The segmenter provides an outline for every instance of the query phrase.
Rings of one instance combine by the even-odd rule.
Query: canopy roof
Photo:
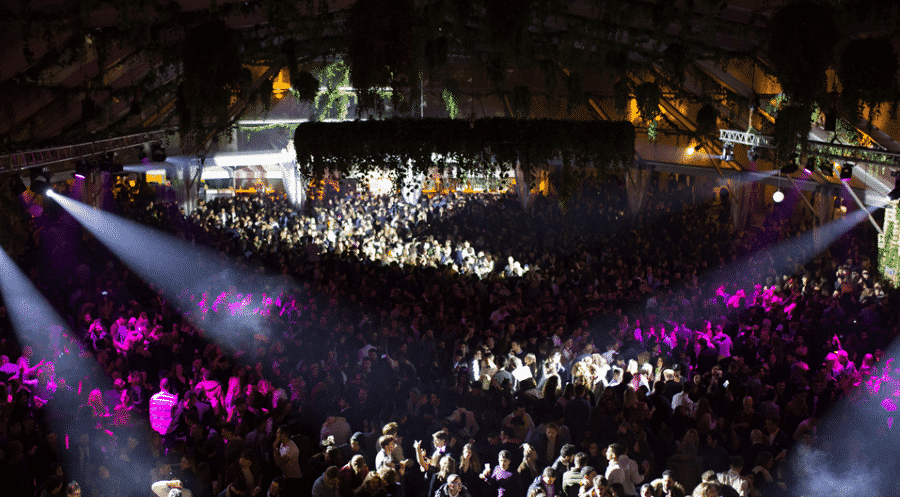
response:
[[[637,130],[636,158],[647,163],[685,164],[721,170],[770,169],[783,165],[766,154],[752,164],[738,145],[734,161],[721,161],[720,129],[778,134],[773,123],[785,104],[779,79],[796,80],[777,71],[784,55],[809,50],[801,37],[789,38],[794,46],[774,46],[777,11],[788,5],[814,16],[827,3],[831,19],[839,19],[831,48],[836,53],[855,39],[870,38],[895,43],[900,12],[891,2],[797,2],[734,0],[718,1],[538,0],[510,3],[497,0],[320,0],[178,1],[33,0],[29,2],[5,2],[0,14],[6,42],[0,50],[0,100],[6,119],[0,121],[0,136],[4,149],[0,172],[40,166],[69,170],[80,152],[67,149],[71,145],[118,139],[117,148],[159,140],[185,154],[216,151],[219,137],[241,120],[401,117],[476,119],[492,116],[537,119],[631,121]],[[900,152],[896,139],[900,130],[888,103],[849,113],[820,97],[847,93],[835,77],[841,58],[828,51],[827,72],[814,103],[827,112],[816,113],[811,138]],[[301,72],[316,76],[322,91],[314,102],[302,100]],[[871,170],[879,180],[866,188],[891,189],[890,166]],[[334,69],[338,60],[349,65],[349,81],[336,79]],[[22,152],[60,146],[62,152],[28,156]],[[838,126],[832,132],[827,117],[832,109],[839,112]],[[811,32],[800,15],[795,32]],[[817,181],[837,182],[836,178],[816,177]],[[295,93],[285,91],[293,79]],[[689,145],[700,153],[686,155]],[[362,93],[350,97],[353,86]],[[806,102],[802,94],[791,102]]]

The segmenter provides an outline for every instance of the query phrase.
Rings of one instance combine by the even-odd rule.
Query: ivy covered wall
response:
[[[884,279],[890,281],[896,288],[900,283],[900,227],[898,224],[897,205],[895,204],[886,208],[885,212],[883,233],[878,236],[878,268],[879,272]]]

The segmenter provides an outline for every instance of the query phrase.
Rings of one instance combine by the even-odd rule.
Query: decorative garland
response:
[[[378,168],[390,169],[399,177],[401,172],[425,172],[433,166],[444,167],[447,162],[453,162],[459,174],[495,168],[500,164],[513,165],[520,161],[524,170],[562,158],[563,166],[592,166],[601,171],[613,164],[632,162],[634,157],[635,130],[630,122],[537,120],[522,120],[507,118],[491,118],[472,121],[439,119],[399,119],[299,124],[295,132],[294,141],[300,172],[309,177],[322,178],[326,170],[344,173],[369,171]],[[446,162],[433,164],[433,153]]]

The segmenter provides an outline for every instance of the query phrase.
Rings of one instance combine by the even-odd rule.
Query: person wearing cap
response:
[[[361,432],[356,432],[350,437],[350,441],[347,443],[337,447],[344,461],[349,461],[356,455],[362,455],[368,462],[369,458],[367,453],[362,446],[365,442],[365,435]]]

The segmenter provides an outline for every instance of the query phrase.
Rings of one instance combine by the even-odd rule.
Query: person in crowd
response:
[[[92,239],[81,240],[84,253],[99,254],[65,280],[48,285],[46,275],[33,275],[82,329],[68,354],[52,343],[18,349],[8,320],[0,319],[0,351],[16,368],[0,388],[0,443],[7,464],[16,470],[9,487],[33,495],[47,487],[50,471],[31,469],[57,460],[90,491],[118,478],[135,464],[109,457],[155,461],[191,455],[190,474],[155,477],[162,481],[181,480],[199,496],[216,491],[308,495],[319,476],[343,456],[351,461],[338,470],[337,494],[418,493],[447,457],[460,458],[458,474],[473,495],[498,489],[516,475],[525,482],[543,478],[545,467],[558,469],[553,489],[576,476],[560,451],[571,442],[607,480],[586,493],[633,495],[652,463],[658,470],[685,453],[705,471],[726,472],[729,452],[751,460],[754,485],[776,489],[795,446],[820,447],[818,433],[835,428],[821,416],[843,396],[877,403],[894,379],[884,347],[897,327],[896,294],[872,276],[873,247],[854,231],[845,246],[832,246],[821,255],[787,253],[776,244],[795,234],[782,222],[767,221],[765,236],[718,222],[718,203],[690,204],[683,188],[654,191],[644,215],[627,219],[625,196],[587,184],[569,221],[572,227],[567,244],[559,205],[538,197],[534,210],[524,214],[511,198],[496,194],[434,195],[409,205],[364,192],[310,200],[303,210],[276,196],[246,196],[203,202],[185,213],[170,201],[122,205],[129,217],[220,253],[214,264],[198,257],[196,266],[229,270],[180,292],[186,305],[142,281]],[[402,452],[432,433],[432,447],[415,448],[420,465],[393,481],[387,463],[367,482],[366,454],[376,455],[379,435],[397,437],[392,457],[370,462],[403,461]],[[93,377],[110,376],[118,398],[89,399],[93,386],[61,362],[78,350],[97,359]],[[358,429],[360,437],[315,471],[309,462],[327,424],[336,438]],[[52,416],[76,405],[79,429],[63,434],[72,444],[53,443],[38,411]],[[480,480],[477,460],[494,461],[505,450],[510,464]],[[819,331],[857,319],[865,325],[865,333],[850,328],[837,341]],[[93,416],[118,402],[130,416]],[[603,445],[623,444],[622,457],[602,458]],[[146,432],[148,442],[127,450],[129,436]],[[774,260],[791,260],[799,269],[781,273]],[[351,428],[328,425],[328,415],[344,417]],[[718,482],[703,480],[697,488],[726,491]],[[531,228],[525,237],[511,228],[525,219]],[[132,471],[136,489],[154,482]],[[155,396],[150,378],[170,380]],[[645,470],[626,479],[628,460]],[[739,260],[748,261],[737,275],[728,268]],[[252,333],[240,328],[252,313]],[[413,387],[426,394],[411,404]],[[224,281],[232,269],[241,281]]]
[[[520,495],[525,487],[519,474],[512,470],[512,455],[508,450],[503,450],[499,452],[498,463],[491,472],[489,465],[485,463],[485,468],[480,477],[485,483],[490,495],[496,495],[499,497],[506,495]]]
[[[329,466],[322,475],[317,478],[312,487],[311,496],[314,497],[338,497],[339,477],[339,468],[336,466]]]
[[[553,468],[548,466],[543,471],[541,475],[535,478],[528,488],[527,495],[534,495],[539,492],[549,496],[555,496],[561,494],[560,486],[557,480],[558,478],[558,472]]]
[[[165,480],[156,482],[151,486],[151,490],[159,497],[192,497],[192,493],[188,489],[183,487],[181,480]]]
[[[285,425],[278,427],[273,445],[273,458],[282,475],[287,479],[297,479],[302,478],[302,474],[299,463],[299,449],[296,443],[290,437],[289,428]]]
[[[654,480],[648,484],[651,491],[651,497],[683,497],[686,495],[685,488],[673,478],[673,473],[669,470],[665,470],[660,478]]]
[[[338,494],[342,497],[352,497],[356,489],[360,487],[370,471],[365,460],[362,455],[356,455],[344,466],[339,470],[338,481],[339,479]]]
[[[169,382],[168,378],[161,378],[159,385],[160,391],[152,396],[149,403],[150,409],[150,417],[151,427],[165,439],[172,433],[175,427],[175,422],[174,415],[178,402],[178,398],[169,391]]]
[[[622,485],[624,493],[627,497],[634,497],[637,493],[636,486],[642,483],[649,468],[649,461],[644,461],[643,474],[638,468],[638,464],[629,458],[623,445],[619,443],[613,443],[607,449],[607,458],[610,464],[607,466],[605,475],[610,485],[618,483]]]
[[[739,497],[747,497],[750,492],[750,482],[742,473],[744,466],[744,459],[738,455],[731,458],[729,470],[726,472],[716,474],[718,479],[722,484],[733,488],[737,493]]]
[[[452,474],[447,477],[447,483],[441,486],[434,495],[436,497],[472,497],[472,496],[467,487],[462,482],[461,478],[458,475]]]

